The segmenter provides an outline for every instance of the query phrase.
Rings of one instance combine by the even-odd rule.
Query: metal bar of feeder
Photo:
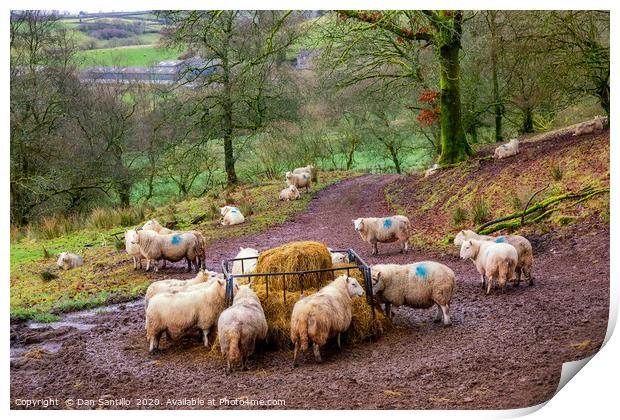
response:
[[[284,275],[283,278],[283,290],[284,304],[286,304],[286,275]]]

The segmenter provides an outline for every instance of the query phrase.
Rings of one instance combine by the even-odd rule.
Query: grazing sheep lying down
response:
[[[198,255],[196,263],[199,268],[206,268],[205,264],[206,246],[206,240],[200,231],[188,231],[196,236],[201,248],[198,252]],[[186,233],[182,231],[175,231],[161,226],[161,224],[155,219],[151,219],[144,224],[142,228],[144,230],[151,230],[163,235],[163,234]],[[162,268],[166,268],[165,267],[166,260],[163,260],[163,264]]]
[[[401,247],[401,253],[408,253],[408,241],[410,234],[410,230],[411,226],[408,217],[397,215],[393,216],[380,218],[369,217],[371,218],[359,218],[352,221],[356,230],[360,235],[363,240],[369,243],[373,246],[373,250],[372,255],[378,255],[377,243],[398,242]]]
[[[125,244],[126,252],[132,257],[134,265],[134,270],[137,270],[139,265],[140,270],[142,267],[142,254],[140,253],[140,249],[138,245],[134,243],[136,236],[136,231],[132,229],[133,230],[128,230],[125,234]]]
[[[434,164],[424,172],[424,178],[427,178],[437,171],[439,169],[439,165],[438,164]]]
[[[589,121],[579,124],[575,129],[573,136],[576,136],[584,134],[599,133],[603,130],[604,126],[603,125],[603,121],[602,117],[597,115],[593,121]]]
[[[332,252],[332,248],[328,248],[329,251],[331,255],[332,261],[332,265],[340,264],[349,262],[348,253],[336,252]]]
[[[316,183],[317,181],[318,183],[318,172],[314,166],[312,165],[307,165],[309,166],[297,168],[293,170],[293,174],[299,174],[306,173],[310,174],[311,181]]]
[[[209,348],[210,336],[212,341],[219,316],[225,307],[225,281],[220,278],[208,285],[194,285],[186,291],[172,292],[162,292],[152,297],[146,310],[146,330],[149,343],[149,352],[153,352],[159,349],[159,342],[162,334],[166,332],[172,339],[176,339],[196,328],[200,329],[202,333],[204,346]]]
[[[241,261],[233,261],[232,272],[233,275],[240,274],[245,274],[250,273],[255,271],[258,258],[243,260],[243,265]],[[246,248],[240,247],[240,251],[235,258],[259,257],[259,253],[256,249],[250,248]]]
[[[337,343],[340,348],[340,334],[349,328],[352,317],[352,297],[364,295],[364,291],[355,278],[342,275],[321,289],[316,293],[303,298],[295,303],[291,317],[291,340],[294,345],[294,366],[298,366],[297,355],[299,350],[305,352],[308,348],[310,340],[313,344],[313,349],[316,361],[321,363],[320,348],[330,338],[337,335]]]
[[[227,359],[228,372],[232,372],[232,365],[241,364],[242,369],[246,370],[246,363],[248,358],[254,351],[256,342],[264,340],[267,335],[268,327],[265,315],[259,299],[256,294],[251,288],[251,283],[239,287],[233,301],[232,306],[224,310],[218,318],[218,334],[221,352]]]
[[[221,225],[232,225],[244,223],[245,219],[243,215],[240,210],[236,207],[230,206],[225,206],[220,208],[220,212],[223,218]]]
[[[520,283],[522,273],[528,281],[530,286],[534,284],[532,275],[533,255],[532,247],[530,241],[519,235],[508,235],[496,237],[495,236],[479,235],[471,230],[463,230],[458,233],[454,240],[454,245],[461,246],[464,241],[470,239],[475,239],[501,243],[505,242],[513,246],[517,250],[518,258],[518,262],[515,271],[516,278],[514,283],[517,287]]]
[[[294,185],[298,189],[305,188],[307,193],[310,188],[312,183],[310,173],[304,172],[297,174],[290,172],[286,172],[285,178],[287,185]]]
[[[282,190],[281,191],[279,195],[279,200],[282,201],[291,201],[296,200],[300,198],[300,194],[299,191],[295,185],[289,185],[288,187]]]
[[[507,281],[513,278],[515,268],[518,261],[518,255],[516,250],[513,246],[506,243],[499,243],[481,240],[472,239],[462,242],[460,254],[462,259],[472,259],[479,273],[484,287],[486,277],[488,280],[486,294],[490,293],[491,288],[496,278],[503,292]]]
[[[185,258],[188,266],[186,271],[191,271],[192,261],[199,261],[202,248],[197,238],[194,234],[189,232],[161,235],[156,232],[148,230],[141,230],[137,232],[135,239],[132,243],[139,245],[141,254],[146,258],[147,262],[146,271],[150,270],[151,261],[154,261],[154,271],[158,272],[157,261],[164,260],[175,262]],[[198,264],[195,269],[199,269]]]
[[[83,258],[75,254],[70,253],[66,252],[63,252],[58,255],[57,263],[56,263],[59,268],[67,270],[84,265],[83,264]]]
[[[495,149],[494,158],[500,159],[512,156],[518,154],[519,150],[519,143],[517,139],[512,139],[507,143],[499,146]]]
[[[429,308],[435,303],[439,309],[434,322],[442,321],[444,325],[451,325],[449,309],[455,286],[455,274],[448,266],[432,261],[425,261],[406,265],[390,264],[379,264],[371,266],[372,284],[373,293],[377,295],[385,304],[386,315],[391,319],[391,305],[398,306],[404,305],[414,308]]]
[[[200,271],[194,278],[187,280],[168,279],[156,281],[150,284],[146,291],[144,299],[145,309],[148,307],[149,302],[152,297],[159,293],[164,292],[180,291],[189,286],[202,283],[209,283],[219,278],[224,279],[223,274],[209,271]]]

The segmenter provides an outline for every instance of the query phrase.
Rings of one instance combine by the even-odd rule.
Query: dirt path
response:
[[[434,311],[399,308],[395,320],[396,328],[377,342],[346,348],[339,354],[333,347],[324,351],[324,364],[315,364],[309,353],[300,367],[294,370],[289,352],[261,352],[251,358],[250,371],[224,375],[224,362],[208,357],[198,340],[190,337],[172,345],[163,340],[163,352],[149,357],[144,336],[143,310],[140,303],[121,306],[121,311],[82,315],[89,329],[64,328],[35,330],[13,325],[12,344],[27,345],[31,353],[24,357],[16,348],[11,363],[11,406],[17,409],[16,398],[59,398],[59,408],[71,408],[63,401],[73,399],[126,398],[132,404],[120,408],[136,408],[140,397],[152,408],[176,408],[168,399],[204,399],[196,408],[210,408],[210,399],[215,399],[215,408],[238,407],[220,404],[220,398],[251,400],[285,399],[285,408],[309,409],[382,408],[422,409],[427,408],[514,408],[535,405],[551,397],[558,383],[562,362],[583,358],[599,349],[607,326],[609,295],[609,230],[583,223],[562,234],[552,233],[532,239],[535,247],[535,286],[484,296],[472,263],[462,261],[455,255],[414,251],[401,256],[395,244],[380,245],[380,256],[370,257],[370,245],[363,243],[352,227],[351,218],[391,213],[383,197],[383,188],[397,176],[367,176],[346,180],[319,193],[308,209],[287,223],[258,234],[211,244],[207,266],[218,270],[221,259],[234,256],[241,245],[263,249],[293,240],[321,240],[333,247],[354,247],[368,263],[387,262],[405,263],[433,258],[450,266],[457,274],[457,288],[452,307],[453,327],[445,328],[431,322]]]

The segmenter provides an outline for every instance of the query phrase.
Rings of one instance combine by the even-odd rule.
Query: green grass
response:
[[[123,231],[128,228],[117,226],[106,230],[85,229],[50,240],[38,240],[25,238],[11,245],[10,254],[11,273],[10,278],[10,309],[11,319],[32,319],[44,322],[58,320],[57,313],[95,307],[113,302],[130,300],[143,294],[150,283],[158,277],[140,270],[134,272],[132,261],[123,250],[117,250],[111,233]],[[208,242],[255,233],[287,220],[296,213],[305,209],[316,192],[353,174],[341,172],[327,172],[321,174],[321,182],[314,187],[311,194],[303,194],[302,199],[291,202],[279,202],[278,195],[284,184],[281,180],[267,181],[241,186],[230,192],[222,191],[203,197],[191,199],[156,209],[144,218],[156,217],[163,225],[174,217],[178,222],[176,228],[198,230],[203,233]],[[253,211],[244,224],[227,227],[220,226],[218,218],[207,217],[201,224],[192,225],[191,221],[195,216],[205,213],[209,214],[211,207],[223,205],[226,200]],[[55,254],[62,251],[71,251],[83,256],[85,265],[68,271],[58,270],[55,266]],[[44,281],[41,277],[41,271],[50,270],[59,276],[56,280]],[[43,249],[48,250],[52,258],[44,258]]]
[[[176,59],[182,51],[179,49],[173,49],[161,48],[154,46],[145,46],[133,47],[129,47],[109,48],[81,51],[77,53],[77,58],[81,67],[108,66],[119,66],[123,67],[138,66],[143,67],[152,65],[164,60]]]

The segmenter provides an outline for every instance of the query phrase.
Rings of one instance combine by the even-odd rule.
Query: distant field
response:
[[[77,57],[82,68],[97,66],[148,66],[164,60],[176,59],[182,51],[181,49],[174,49],[160,48],[153,46],[133,46],[129,47],[123,47],[88,50],[78,52]]]

